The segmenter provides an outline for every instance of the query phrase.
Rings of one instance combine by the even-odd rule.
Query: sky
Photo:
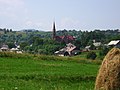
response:
[[[36,29],[44,31],[48,31],[52,30],[52,25],[54,21],[56,22],[56,26],[57,30],[61,30],[65,29],[70,30],[76,29],[74,30],[87,30],[102,29],[100,30],[107,29],[120,29],[120,0],[0,0],[0,28],[7,28],[15,30],[30,29]]]

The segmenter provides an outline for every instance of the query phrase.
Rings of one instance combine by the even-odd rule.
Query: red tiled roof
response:
[[[57,36],[55,37],[57,41],[58,41],[61,42],[59,41],[69,42],[73,41],[75,38],[73,36],[67,35],[65,36]]]

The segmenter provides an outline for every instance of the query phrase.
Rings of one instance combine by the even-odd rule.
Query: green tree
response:
[[[23,51],[27,45],[28,47],[28,42],[24,42],[20,43],[20,46]]]
[[[10,32],[12,32],[12,29],[10,29]]]
[[[12,42],[7,42],[8,47],[11,49],[11,48],[15,48],[15,44]]]
[[[90,46],[90,50],[95,50],[96,48],[93,44]]]
[[[99,53],[100,56],[105,56],[108,52],[110,49],[111,48],[104,47]]]
[[[95,59],[97,56],[95,52],[89,52],[86,57],[88,59],[90,59],[95,60]]]
[[[5,35],[7,32],[6,28],[3,29]]]
[[[39,45],[43,45],[43,40],[44,39],[36,38],[33,44],[36,46]]]

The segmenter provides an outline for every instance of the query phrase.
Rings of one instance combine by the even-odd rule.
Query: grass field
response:
[[[63,58],[62,57],[46,56],[28,56],[30,57],[25,56],[25,58],[21,55],[18,56],[14,54],[13,56],[7,55],[9,56],[3,57],[1,55],[0,60],[0,90],[93,90],[94,88],[95,79],[97,74],[100,63],[96,63],[95,61],[83,60],[76,60],[80,58],[76,57],[74,61],[74,58],[67,57]]]

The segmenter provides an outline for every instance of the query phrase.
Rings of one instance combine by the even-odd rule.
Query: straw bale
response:
[[[95,86],[95,90],[120,90],[120,49],[118,48],[115,48],[111,49],[105,57],[99,70],[96,80]]]

